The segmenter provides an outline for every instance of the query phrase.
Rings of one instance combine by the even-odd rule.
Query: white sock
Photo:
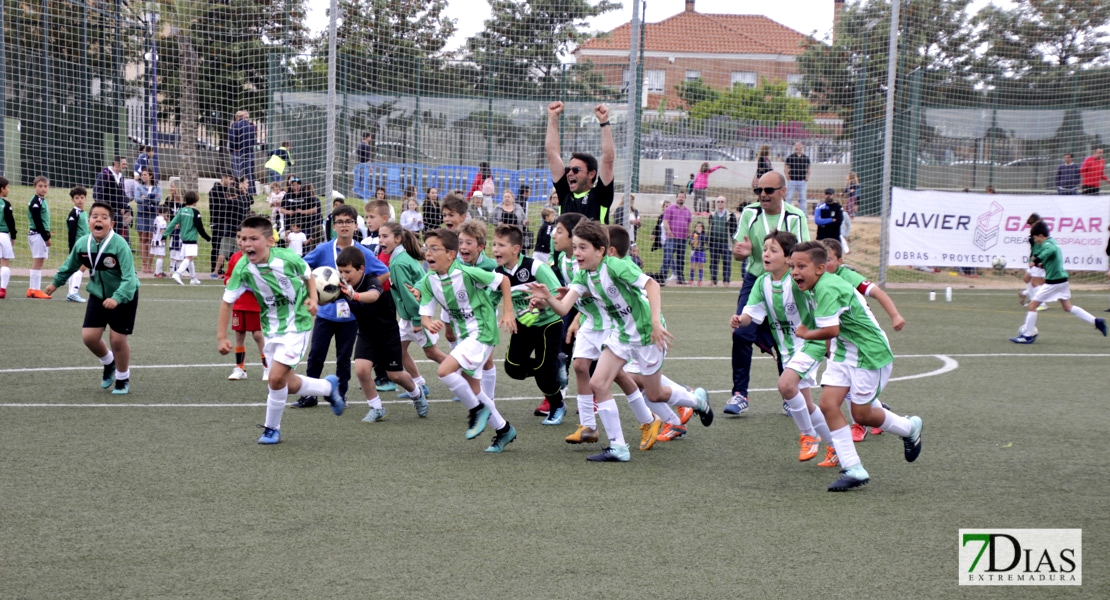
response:
[[[648,406],[652,413],[658,416],[666,423],[673,425],[681,425],[681,420],[672,408],[668,405],[664,403],[654,402],[649,402]]]
[[[1069,312],[1073,315],[1079,318],[1085,322],[1091,325],[1095,325],[1095,317],[1080,307],[1075,305],[1074,304]]]
[[[1025,323],[1022,332],[1031,332],[1034,330],[1038,315],[1036,311],[1031,310],[1026,312]]]
[[[155,273],[163,273],[164,258],[157,258],[155,262]]]
[[[857,453],[852,440],[850,427],[846,426],[831,432],[832,443],[839,458],[840,464],[845,470],[861,464],[861,461]]]
[[[29,289],[34,290],[41,290],[42,270],[30,270],[29,274],[30,276]]]
[[[827,445],[832,445],[832,436],[822,411],[819,406],[815,406],[814,411],[810,415],[810,419],[814,429],[823,442]]]
[[[470,387],[469,383],[461,373],[455,372],[439,378],[459,399],[468,410],[479,406],[479,400]]]
[[[814,430],[805,400],[800,392],[792,398],[786,400],[791,416],[795,422],[801,434],[811,436],[815,434]]]
[[[179,275],[186,275],[193,260],[186,258],[180,262],[175,272]]]
[[[601,420],[611,444],[622,445],[626,444],[621,427],[618,409],[614,399],[611,399],[597,404],[598,416]]]
[[[493,368],[482,371],[480,385],[482,394],[483,393],[491,399],[495,398],[495,393],[497,377],[497,371],[495,366]]]
[[[416,376],[413,380],[416,385],[418,388],[422,388],[426,384],[426,380],[421,376]]]
[[[69,283],[69,287],[68,294],[78,294],[80,289],[81,284],[83,279],[83,273],[78,269],[70,278]]]
[[[489,423],[493,426],[495,430],[500,430],[508,423],[499,412],[496,407],[494,400],[488,397],[484,391],[478,394],[477,399],[482,404],[490,411]]]
[[[6,289],[10,281],[11,272],[9,267],[0,267],[0,289]]]
[[[117,368],[115,375],[117,381],[122,380],[128,380],[130,373],[129,369],[124,371],[119,371]]]
[[[188,272],[190,279],[196,279],[196,269],[195,262],[191,261],[188,267]]]
[[[912,430],[912,425],[909,419],[906,417],[898,415],[889,410],[885,409],[877,399],[872,403],[872,410],[881,409],[885,415],[884,421],[882,425],[882,429],[901,437],[909,436]]]
[[[280,430],[281,419],[288,396],[288,387],[283,387],[278,390],[270,389],[267,401],[267,406],[265,424],[268,428]]]
[[[661,373],[660,377],[660,381],[662,386],[673,387],[677,386],[678,387],[685,387],[682,386],[665,375]]]
[[[596,416],[595,414],[597,407],[592,394],[584,395],[577,395],[577,402],[579,413],[579,420],[580,424],[592,430],[597,430]]]
[[[372,398],[367,399],[367,403],[371,408],[380,409],[382,408],[382,403],[379,395],[377,395]]]
[[[98,359],[102,365],[102,366],[106,366],[114,362],[114,353],[109,349],[106,355],[102,357],[98,357]]]
[[[648,424],[654,422],[654,417],[652,413],[644,399],[642,392],[638,390],[632,394],[627,396],[627,400],[637,421],[642,424]]]
[[[328,380],[312,378],[300,375],[296,375],[302,384],[298,393],[302,396],[320,396],[329,397],[332,391],[332,385]]]
[[[697,408],[697,399],[688,391],[682,386],[675,384],[670,386],[671,392],[667,405],[693,408]]]

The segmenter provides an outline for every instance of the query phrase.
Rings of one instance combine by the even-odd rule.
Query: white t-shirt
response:
[[[307,241],[307,235],[303,232],[298,232],[286,231],[286,239],[289,249],[301,256],[303,256],[303,249],[304,245]]]
[[[168,224],[165,218],[160,214],[154,218],[154,226],[155,230],[151,242],[151,247],[164,247],[163,235]]]

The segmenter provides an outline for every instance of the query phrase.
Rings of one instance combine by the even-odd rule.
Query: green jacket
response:
[[[87,289],[89,294],[103,300],[111,298],[122,304],[133,300],[140,285],[133,261],[131,248],[122,237],[110,232],[108,237],[102,242],[97,242],[90,234],[78,238],[67,258],[54,277],[53,282],[54,287],[62,287],[71,275],[83,265],[88,268],[91,275]],[[100,247],[106,243],[102,253]]]

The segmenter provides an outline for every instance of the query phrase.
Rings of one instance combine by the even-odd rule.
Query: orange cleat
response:
[[[684,425],[672,425],[668,423],[664,423],[661,431],[657,437],[657,442],[667,442],[685,436],[687,430]]]
[[[651,449],[657,441],[657,437],[664,422],[657,416],[655,416],[653,422],[641,425],[641,435],[642,433],[640,448],[641,451],[646,451]]]
[[[27,293],[27,298],[38,299],[50,299],[51,296],[40,290],[31,290],[29,289]]]
[[[799,438],[800,450],[798,459],[802,462],[809,461],[817,456],[819,443],[817,439],[813,436],[801,434]]]
[[[878,427],[872,427],[870,431],[871,436],[872,435],[881,435],[883,432],[882,428]]]
[[[839,459],[833,446],[829,444],[826,449],[826,454],[824,460],[817,465],[820,467],[839,467]]]
[[[565,442],[573,444],[590,443],[597,442],[599,438],[597,431],[593,429],[588,428],[583,425],[579,425],[576,432],[566,437]]]
[[[863,442],[868,433],[868,429],[862,425],[854,422],[851,426],[851,430],[852,438],[853,442],[858,443]]]
[[[694,412],[693,408],[689,407],[678,407],[676,412],[680,419],[682,425],[685,425],[690,419],[693,416]]]

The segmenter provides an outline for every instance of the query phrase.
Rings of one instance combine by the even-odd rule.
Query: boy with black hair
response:
[[[573,309],[562,317],[563,324],[561,336],[562,341],[558,371],[563,389],[568,387],[570,369],[573,365],[577,375],[578,412],[580,420],[579,430],[565,439],[570,443],[596,442],[596,434],[595,408],[591,400],[588,410],[584,410],[582,397],[590,395],[588,381],[596,361],[596,356],[585,362],[580,373],[579,366],[573,359],[577,347],[576,334],[580,329],[591,330],[593,323],[590,311],[596,311],[590,297],[579,301]],[[571,212],[557,217],[552,234],[552,247],[555,252],[551,260],[552,267],[562,286],[568,287],[579,267],[573,255],[572,230],[586,216],[581,213]],[[547,416],[551,411],[546,399],[533,410],[535,416]]]
[[[6,290],[10,281],[10,261],[14,259],[13,240],[17,237],[17,232],[12,205],[7,199],[10,189],[10,182],[7,178],[0,176],[0,299],[6,298]]]
[[[49,181],[47,177],[41,175],[35,177],[34,184],[35,194],[29,202],[28,211],[30,227],[28,239],[33,261],[30,271],[29,287],[25,297],[36,299],[50,299],[49,294],[44,293],[41,288],[42,268],[45,260],[49,255],[49,249],[51,245],[50,214],[46,196],[49,189]]]
[[[551,207],[544,207],[541,211],[541,215],[542,221],[538,229],[536,241],[532,256],[537,260],[546,264],[550,263],[552,252],[552,235],[556,226],[556,213]]]
[[[103,367],[101,389],[115,386],[111,394],[120,395],[129,394],[129,366],[131,353],[127,337],[133,332],[140,284],[134,266],[131,248],[127,242],[113,231],[113,208],[104,203],[94,202],[89,212],[90,233],[77,239],[69,255],[43,293],[48,297],[83,265],[90,270],[89,296],[82,328],[82,342],[97,357]],[[110,347],[103,342],[104,329],[111,327],[109,338]]]
[[[155,257],[154,277],[161,279],[166,277],[163,271],[164,259],[166,252],[166,242],[163,236],[169,221],[171,212],[171,208],[168,205],[164,204],[158,208],[158,213],[154,220],[154,234],[151,239],[150,254]]]
[[[463,197],[460,191],[453,191],[446,196],[441,207],[443,226],[449,230],[457,233],[459,228],[468,218],[468,213],[469,205]]]
[[[88,216],[84,209],[87,193],[86,189],[79,187],[75,187],[70,190],[69,194],[74,207],[67,217],[68,241],[68,247],[71,252],[75,246],[76,241],[81,237],[89,234]],[[83,264],[73,275],[67,283],[67,301],[85,304],[86,300],[79,295],[80,288],[85,268]]]
[[[261,318],[261,309],[253,294],[243,294],[234,302],[231,323],[231,327],[235,334],[234,348],[236,365],[227,380],[244,380],[248,378],[245,361],[246,353],[246,339],[248,332],[259,348],[263,371],[262,380],[269,380],[269,365],[265,352],[265,341],[262,333]],[[239,250],[232,254],[228,261],[227,268],[224,278],[225,287],[230,277],[232,272],[244,253]],[[237,232],[236,240],[238,246],[240,237]]]
[[[509,282],[503,275],[460,264],[456,259],[458,254],[458,236],[449,230],[442,228],[427,233],[425,239],[428,274],[420,281],[422,326],[432,333],[439,333],[445,323],[432,318],[439,306],[448,313],[459,335],[459,342],[439,367],[437,372],[440,379],[460,400],[469,411],[467,439],[473,439],[482,433],[488,421],[493,424],[496,434],[486,452],[499,453],[517,437],[516,431],[499,413],[493,400],[482,391],[475,372],[487,363],[500,339],[498,325],[512,333],[517,331]],[[498,320],[488,289],[501,288],[504,312]]]
[[[1030,298],[1024,324],[1019,330],[1019,335],[1010,339],[1013,343],[1024,344],[1032,344],[1038,336],[1036,325],[1038,307],[1043,303],[1059,300],[1062,309],[1083,321],[1094,326],[1102,335],[1107,336],[1108,331],[1105,319],[1095,317],[1080,307],[1072,304],[1067,272],[1064,268],[1062,252],[1051,237],[1047,223],[1042,220],[1033,224],[1030,230],[1030,236],[1034,244],[1032,252],[1031,264],[1038,264],[1045,269],[1045,282],[1036,288]]]
[[[197,236],[201,236],[210,243],[212,239],[205,230],[200,213],[196,206],[199,200],[197,193],[191,191],[184,194],[185,206],[180,209],[167,225],[163,238],[168,237],[175,229],[180,228],[183,258],[170,277],[180,285],[184,285],[180,275],[189,274],[191,278],[190,285],[200,285],[200,281],[196,276],[195,259],[198,254]]]

